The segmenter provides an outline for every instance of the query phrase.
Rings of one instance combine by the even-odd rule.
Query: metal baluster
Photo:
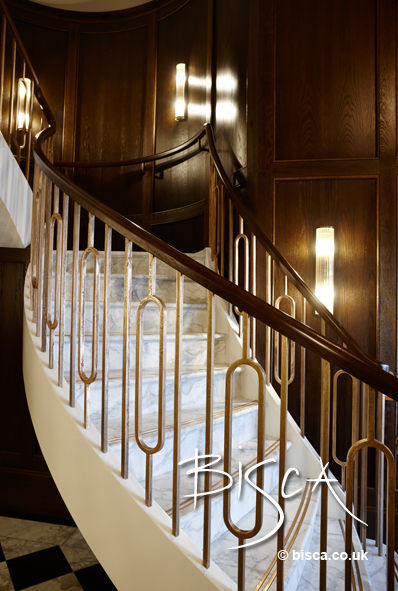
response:
[[[183,319],[184,287],[184,278],[177,270],[176,275],[176,321],[175,344],[174,392],[174,413],[173,436],[173,500],[172,529],[175,536],[179,536],[180,522],[180,469],[179,465],[181,453],[181,377],[182,355]]]
[[[61,276],[62,252],[62,229],[63,223],[61,215],[59,213],[59,189],[55,186],[54,195],[54,212],[49,221],[47,260],[47,299],[46,308],[47,312],[46,319],[47,326],[49,330],[49,368],[52,369],[54,365],[54,356],[53,352],[54,344],[54,333],[58,325],[59,320]],[[54,299],[53,296],[53,254],[54,232],[55,223],[57,226],[56,258],[56,264],[54,282]],[[53,304],[53,319],[51,313]]]
[[[75,202],[74,207],[73,241],[72,283],[71,314],[70,345],[70,397],[69,402],[71,407],[75,407],[76,391],[77,357],[76,343],[78,332],[78,313],[77,309],[79,282],[79,275],[78,271],[79,259],[80,223],[80,214],[81,210],[80,205]]]
[[[148,296],[140,301],[137,311],[135,384],[135,436],[137,444],[146,455],[145,501],[147,506],[152,506],[152,465],[153,455],[162,449],[164,444],[165,430],[165,379],[166,357],[166,337],[167,331],[166,324],[167,320],[165,303],[155,294],[156,282],[156,261],[152,255],[149,255],[149,263]],[[151,302],[155,303],[158,306],[160,315],[159,325],[158,396],[158,411],[157,432],[158,438],[156,444],[152,447],[146,444],[143,439],[141,431],[142,427],[142,363],[141,352],[143,337],[143,313],[146,305]]]
[[[320,455],[324,467],[329,461],[330,401],[330,363],[321,358],[321,422],[320,445]],[[320,548],[320,552],[327,552],[327,535],[328,513],[328,488],[324,485],[321,490]],[[327,569],[326,560],[320,561],[320,572],[319,587],[320,591],[326,591]],[[324,336],[325,332],[325,321],[321,320],[321,331]],[[328,474],[328,468],[325,473]]]
[[[207,355],[206,378],[206,412],[205,435],[205,456],[212,454],[213,440],[213,398],[214,376],[214,346],[215,336],[214,313],[214,298],[212,293],[208,290],[207,295],[207,310],[208,314],[207,325]],[[204,498],[204,517],[203,540],[203,565],[208,569],[210,565],[211,553],[211,496],[207,494]],[[204,481],[204,492],[210,492],[212,485],[211,473],[206,471]]]
[[[376,544],[378,547],[378,555],[382,557],[383,551],[384,525],[384,458],[382,452],[379,451],[376,456],[376,464],[377,484],[376,488],[377,500],[377,523]],[[378,392],[377,397],[377,426],[376,437],[384,445],[385,419],[385,397],[383,393]]]
[[[84,427],[87,428],[89,411],[89,402],[88,397],[89,391],[89,387],[95,380],[97,375],[98,357],[99,305],[100,278],[99,259],[99,252],[94,246],[94,227],[95,219],[93,215],[89,212],[88,242],[88,246],[83,253],[80,262],[80,288],[79,311],[79,328],[78,351],[78,369],[79,375],[84,384]],[[86,269],[87,259],[91,254],[94,260],[93,279],[93,302],[91,352],[91,372],[88,376],[85,370],[85,342],[85,314],[86,292]]]
[[[129,468],[129,403],[130,381],[130,324],[131,302],[132,278],[132,244],[126,237],[125,242],[124,277],[124,305],[123,328],[123,365],[122,388],[122,431],[121,435],[122,439],[121,446],[121,474],[123,478],[128,478]]]
[[[65,194],[63,195],[62,238],[62,261],[61,268],[60,291],[59,329],[59,344],[58,367],[58,385],[62,388],[64,379],[64,355],[65,333],[65,293],[66,273],[67,251],[68,227],[69,205],[69,197]]]
[[[248,366],[254,369],[258,378],[258,408],[257,431],[257,458],[256,465],[263,461],[264,455],[265,396],[265,374],[259,363],[249,357],[249,343],[248,334],[249,322],[247,314],[243,312],[242,317],[242,358],[236,361],[228,368],[226,376],[225,417],[224,446],[224,473],[231,474],[232,434],[232,402],[233,394],[232,381],[235,370],[239,367]],[[251,530],[242,530],[232,522],[230,514],[230,489],[224,489],[223,494],[223,509],[224,521],[229,531],[239,539],[238,560],[238,591],[244,591],[245,579],[245,549],[248,544],[244,545],[245,540],[253,537],[260,531],[262,524],[262,514],[263,500],[261,492],[264,478],[263,467],[257,470],[256,484],[257,488],[255,510],[256,514],[255,523]],[[224,484],[228,485],[228,478],[224,475]]]
[[[47,252],[50,247],[50,225],[52,198],[52,190],[53,186],[50,180],[46,176],[44,185],[45,187],[44,195],[45,203],[45,221],[44,236],[45,244],[43,250],[44,262],[44,266],[42,282],[43,287],[42,304],[41,331],[41,335],[42,343],[41,348],[42,352],[46,352],[47,338],[47,301],[48,279],[48,256]]]
[[[300,371],[300,432],[302,437],[306,436],[305,435],[305,413],[306,391],[306,351],[305,347],[300,346],[300,360],[301,364]],[[306,300],[303,296],[302,321],[306,325]]]
[[[103,308],[103,320],[102,343],[102,401],[101,424],[101,449],[105,454],[108,450],[108,393],[109,379],[108,375],[109,371],[109,306],[111,271],[112,234],[112,229],[107,225],[105,225],[104,267]]]
[[[279,436],[280,440],[279,463],[279,473],[278,502],[282,511],[284,514],[285,500],[282,493],[282,486],[286,468],[287,434],[288,390],[289,381],[288,358],[288,338],[282,335],[281,338],[281,352],[280,411],[280,431]],[[279,528],[277,534],[277,574],[276,585],[277,591],[283,591],[284,565],[284,561],[279,558],[280,552],[284,550],[284,521]]]

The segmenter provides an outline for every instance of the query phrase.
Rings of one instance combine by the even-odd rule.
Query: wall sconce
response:
[[[321,227],[316,229],[316,282],[315,293],[318,298],[328,309],[333,314],[334,296],[334,227]]]
[[[16,124],[17,140],[21,148],[24,148],[26,137],[31,125],[31,118],[33,102],[33,81],[28,78],[19,78],[17,88]]]
[[[186,103],[186,92],[187,80],[186,63],[180,63],[176,65],[176,89],[175,112],[175,118],[178,122],[186,119],[187,104]]]

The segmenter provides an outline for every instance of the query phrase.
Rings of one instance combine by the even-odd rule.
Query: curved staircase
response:
[[[394,458],[384,442],[383,426],[385,394],[398,401],[398,380],[366,355],[267,238],[223,170],[209,123],[191,140],[173,150],[128,162],[153,164],[194,147],[209,151],[209,249],[187,256],[93,198],[60,171],[71,163],[53,164],[54,119],[5,5],[1,1],[6,34],[11,36],[24,60],[24,72],[34,80],[36,105],[44,115],[34,147],[34,161],[31,264],[26,281],[24,341],[24,377],[30,411],[39,442],[56,483],[70,511],[102,565],[120,591],[135,589],[256,589],[376,589],[366,567],[366,527],[353,518],[367,519],[368,450],[375,447],[377,514],[376,548],[384,558],[377,580],[389,591],[395,589]],[[353,409],[352,443],[343,460],[336,457],[338,380],[346,375]],[[306,437],[304,417],[307,389],[318,388],[321,403],[319,456]],[[289,392],[300,400],[300,425],[288,413]],[[267,342],[264,367],[255,359],[258,333]],[[306,321],[309,312],[320,314],[321,332],[312,329]],[[29,177],[31,132],[21,154]],[[340,485],[327,469],[331,457],[340,465]],[[256,296],[256,283],[261,280],[266,286],[266,299]],[[256,254],[262,251],[266,266],[257,265]],[[279,309],[282,302],[290,304],[290,315]],[[203,460],[218,459],[208,471]],[[362,558],[349,561],[353,551]],[[124,251],[111,247],[124,242]]]

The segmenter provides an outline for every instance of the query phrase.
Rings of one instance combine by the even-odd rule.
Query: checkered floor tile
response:
[[[32,590],[39,591],[117,591],[86,543],[77,528],[72,527],[4,517],[0,517],[0,591],[9,591]]]

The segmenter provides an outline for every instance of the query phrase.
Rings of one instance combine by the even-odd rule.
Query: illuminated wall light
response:
[[[16,121],[16,129],[18,132],[22,132],[26,134],[29,130],[31,123],[31,115],[33,95],[33,81],[28,78],[19,78],[17,89],[17,98]]]
[[[180,63],[176,65],[176,88],[175,111],[175,119],[178,121],[185,120],[186,118],[187,105],[186,102],[186,90],[187,82],[186,63]]]
[[[329,311],[333,313],[334,297],[334,227],[321,227],[316,229],[316,284],[315,293],[319,300],[327,307]]]

